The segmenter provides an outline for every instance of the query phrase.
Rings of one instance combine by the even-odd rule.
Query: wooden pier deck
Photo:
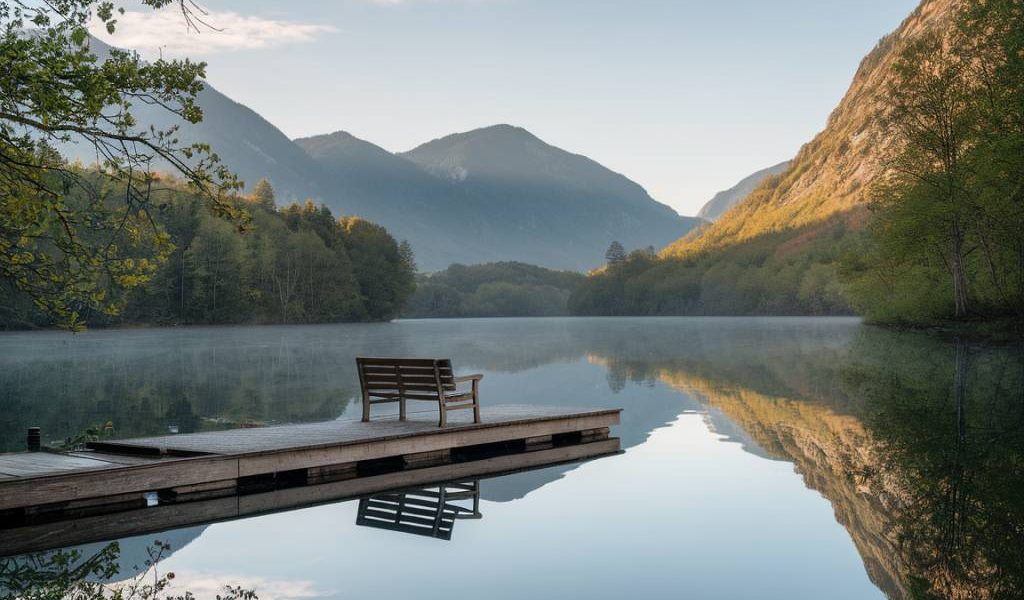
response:
[[[66,513],[62,519],[32,521],[10,524],[0,529],[0,557],[16,555],[95,542],[106,542],[125,537],[152,534],[154,539],[160,539],[159,532],[179,528],[225,521],[366,497],[384,492],[389,493],[413,487],[437,485],[445,482],[481,479],[485,488],[487,479],[513,473],[599,458],[620,452],[619,439],[608,439],[529,451],[469,461],[368,476],[254,491],[244,494],[214,495],[147,506],[137,503],[98,513],[86,510],[75,516]]]
[[[609,437],[609,427],[619,423],[620,409],[583,410],[534,406],[502,405],[484,408],[482,423],[455,420],[439,429],[435,413],[413,413],[408,420],[340,421],[176,435],[92,443],[87,451],[60,454],[45,452],[0,455],[0,538],[17,529],[24,532],[49,523],[155,507],[180,510],[184,504],[217,499],[230,501],[213,511],[223,518],[281,507],[283,500],[266,501],[265,493],[294,494],[294,488],[325,483],[342,483],[342,490],[320,491],[328,497],[352,496],[425,481],[479,475],[482,470],[519,468],[616,452],[619,440]],[[308,490],[289,502],[310,502]]]

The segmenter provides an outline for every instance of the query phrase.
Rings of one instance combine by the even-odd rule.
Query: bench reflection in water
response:
[[[450,540],[455,521],[461,519],[480,519],[483,515],[479,512],[480,496],[480,480],[447,483],[436,486],[410,489],[380,494],[363,498],[359,502],[356,524],[406,533]]]

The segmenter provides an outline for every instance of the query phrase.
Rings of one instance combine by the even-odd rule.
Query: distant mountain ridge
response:
[[[399,155],[342,131],[292,140],[257,113],[207,85],[197,98],[205,119],[196,125],[181,123],[178,136],[182,144],[208,142],[224,163],[251,187],[264,176],[274,187],[279,204],[311,198],[326,205],[337,215],[355,214],[382,224],[397,238],[411,242],[420,270],[437,271],[455,263],[473,264],[502,261],[520,261],[557,269],[585,270],[601,265],[607,246],[616,239],[628,248],[660,247],[685,234],[702,220],[682,216],[651,198],[641,186],[585,157],[550,146],[522,128],[501,124],[434,140]],[[140,128],[166,128],[178,122],[168,111],[142,104],[132,109]],[[70,159],[90,164],[96,161],[90,147],[70,143],[60,149]],[[109,53],[109,46],[94,38],[91,43],[99,56]]]
[[[758,171],[746,177],[731,188],[719,192],[700,209],[697,216],[711,222],[715,221],[734,206],[743,200],[769,176],[777,175],[785,171],[789,165],[789,161],[784,161],[775,165]]]
[[[421,269],[437,270],[459,262],[468,264],[516,260],[553,268],[586,269],[599,265],[608,244],[615,239],[632,248],[654,245],[690,230],[700,220],[678,216],[672,209],[653,200],[641,186],[583,156],[570,153],[545,143],[524,129],[508,125],[495,125],[434,140],[398,155],[342,131],[294,140],[317,165],[326,203],[337,212],[357,214],[386,225],[396,236],[411,241]]]

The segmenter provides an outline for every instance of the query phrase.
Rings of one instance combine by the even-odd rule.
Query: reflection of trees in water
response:
[[[343,362],[336,353],[324,352],[298,335],[291,339],[239,339],[228,327],[221,336],[218,329],[191,330],[184,340],[174,332],[100,332],[57,345],[43,338],[25,345],[19,357],[5,356],[0,369],[0,436],[0,449],[21,449],[27,426],[41,426],[46,440],[68,436],[95,422],[112,420],[119,436],[157,434],[174,425],[182,432],[206,428],[220,428],[252,423],[305,421],[334,418],[342,411],[354,393],[355,374],[347,352]],[[109,340],[92,340],[89,336],[108,336]]]
[[[792,461],[807,483],[831,501],[838,519],[851,533],[873,581],[892,597],[971,599],[1019,598],[1024,585],[1024,354],[1020,349],[940,341],[928,336],[864,329],[856,335],[834,337],[822,331],[784,331],[768,340],[756,332],[747,343],[728,330],[701,332],[684,340],[656,332],[628,343],[593,345],[591,361],[608,367],[610,385],[657,379],[698,397],[726,415],[772,455]]]
[[[1019,598],[1024,586],[1024,360],[1018,350],[972,346],[962,342],[933,343],[930,354],[913,353],[917,361],[898,360],[892,348],[883,348],[864,339],[863,349],[877,351],[850,366],[852,390],[863,394],[871,410],[864,419],[881,446],[881,468],[898,475],[901,500],[894,532],[909,573],[911,587],[919,596],[963,599],[986,598]]]

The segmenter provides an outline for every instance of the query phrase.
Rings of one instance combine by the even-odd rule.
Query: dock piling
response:
[[[27,431],[27,436],[26,441],[28,452],[37,452],[41,450],[41,427],[30,427]]]

